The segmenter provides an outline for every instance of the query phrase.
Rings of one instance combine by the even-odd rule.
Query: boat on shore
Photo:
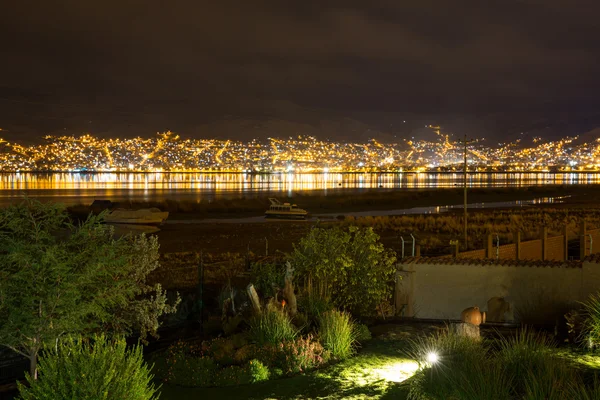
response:
[[[271,203],[269,209],[265,213],[265,217],[268,218],[293,219],[304,219],[308,216],[308,212],[305,210],[300,208],[295,204],[285,203],[281,203],[278,199],[272,198],[268,198]]]
[[[147,209],[132,210],[130,209],[114,209],[105,215],[105,222],[113,224],[142,225],[151,226],[162,225],[167,218],[168,218],[169,212],[164,212],[157,208],[149,208]]]

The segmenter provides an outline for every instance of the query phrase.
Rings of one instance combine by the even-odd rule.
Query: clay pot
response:
[[[462,311],[461,315],[461,319],[463,322],[472,324],[477,326],[486,321],[486,313],[479,310],[479,307],[471,307],[466,309]]]

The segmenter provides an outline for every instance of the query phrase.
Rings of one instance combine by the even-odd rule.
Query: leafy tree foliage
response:
[[[392,250],[386,249],[379,241],[379,236],[373,232],[372,228],[360,229],[356,227],[350,227],[346,230],[336,227],[331,229],[315,228],[294,247],[290,260],[298,276],[309,293],[331,301],[339,307],[346,309],[358,315],[367,315],[373,313],[377,305],[390,299],[396,258]]]
[[[27,376],[29,387],[18,384],[22,400],[84,399],[89,400],[122,399],[133,400],[149,400],[158,398],[157,390],[152,381],[152,375],[149,368],[144,361],[141,345],[128,349],[123,339],[109,340],[103,335],[93,337],[91,341],[81,338],[65,338],[54,348],[43,352],[40,358],[39,366],[40,376],[36,381],[31,376]]]
[[[31,362],[31,375],[35,378],[38,352],[43,348],[56,345],[59,338],[68,334],[87,334],[100,331],[121,334],[139,332],[143,341],[147,334],[155,334],[159,324],[158,319],[162,314],[174,312],[179,299],[173,304],[167,304],[166,294],[159,285],[150,286],[145,283],[148,274],[159,266],[157,238],[131,235],[114,240],[112,227],[101,223],[103,218],[91,216],[83,223],[74,225],[62,205],[47,204],[26,200],[22,203],[0,210],[0,343],[26,356]]]

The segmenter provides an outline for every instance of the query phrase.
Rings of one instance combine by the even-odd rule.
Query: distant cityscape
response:
[[[57,137],[48,135],[42,145],[23,146],[0,139],[0,171],[9,172],[31,171],[94,172],[118,171],[125,172],[292,172],[440,171],[463,171],[465,143],[451,136],[442,134],[438,126],[428,126],[435,133],[434,140],[406,139],[394,144],[385,144],[373,139],[365,143],[343,143],[324,140],[309,136],[298,136],[285,139],[251,140],[247,142],[226,140],[183,139],[173,132],[161,133],[152,138],[116,139],[100,139],[90,135]],[[533,172],[600,171],[600,139],[585,144],[577,137],[567,137],[557,141],[548,141],[535,137],[530,145],[525,145],[518,140],[493,146],[476,139],[467,142],[467,163],[470,171],[529,171]]]

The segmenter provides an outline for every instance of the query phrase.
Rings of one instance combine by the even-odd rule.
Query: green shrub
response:
[[[277,310],[265,310],[262,314],[254,318],[250,323],[250,338],[259,345],[264,345],[269,344],[276,345],[285,341],[294,340],[298,334],[298,330],[294,327],[288,317],[284,312]]]
[[[320,297],[314,293],[312,294],[308,293],[305,295],[300,297],[298,306],[306,315],[309,321],[316,324],[318,320],[318,318],[321,314],[336,309],[331,302],[325,299]]]
[[[271,376],[276,379],[282,377],[284,374],[283,370],[280,368],[272,368],[271,371]]]
[[[274,297],[278,288],[283,288],[284,283],[285,269],[283,266],[275,263],[253,263],[251,269],[251,280],[257,291],[261,294],[263,298]]]
[[[37,381],[27,374],[28,387],[18,383],[20,394],[23,400],[86,399],[120,399],[143,400],[158,398],[158,389],[151,382],[153,377],[143,359],[142,348],[138,346],[128,349],[124,340],[109,340],[102,336],[96,336],[91,341],[80,339],[67,339],[58,344],[55,349],[44,352],[40,358],[38,366],[39,376]]]
[[[364,324],[355,324],[355,329],[356,341],[360,343],[363,343],[373,338],[370,331],[368,327]]]
[[[374,315],[378,305],[389,300],[392,293],[396,259],[393,251],[385,248],[372,228],[360,228],[352,226],[347,229],[337,227],[325,229],[321,228],[314,228],[294,246],[294,250],[290,255],[290,262],[294,266],[299,281],[304,282],[307,293],[318,294],[320,298],[329,299],[336,305],[349,310],[356,315]]]
[[[268,368],[260,361],[256,359],[252,359],[254,360],[249,361],[248,366],[250,377],[250,383],[254,383],[268,380],[270,376],[270,372]]]
[[[353,355],[354,351],[354,346],[356,342],[356,333],[354,325],[349,314],[335,310],[321,314],[319,318],[319,337],[325,349],[329,350],[334,358],[341,360],[345,359]]]

